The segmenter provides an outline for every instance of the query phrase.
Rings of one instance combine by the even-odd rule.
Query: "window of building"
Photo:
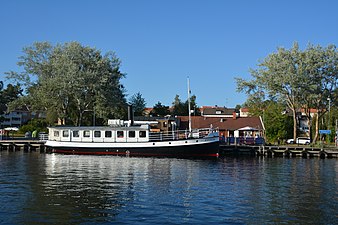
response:
[[[139,137],[141,138],[145,138],[146,136],[146,131],[139,131]]]
[[[112,131],[105,131],[105,137],[107,138],[111,138],[112,136]]]
[[[135,131],[129,131],[128,134],[129,138],[135,138],[136,134],[135,135]]]
[[[85,130],[84,132],[83,130],[83,137],[90,137],[90,131],[89,130]]]
[[[54,137],[59,137],[59,131],[54,131]]]
[[[123,138],[124,136],[124,132],[122,131],[117,131],[117,137],[119,138]]]
[[[100,138],[101,136],[101,131],[94,131],[94,137],[96,138]]]
[[[74,130],[73,133],[73,137],[79,137],[79,131],[78,130]]]
[[[67,130],[63,130],[63,137],[69,137],[69,131]]]

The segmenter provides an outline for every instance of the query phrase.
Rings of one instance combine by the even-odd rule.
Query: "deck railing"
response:
[[[199,130],[194,130],[191,132],[190,132],[186,130],[171,131],[163,132],[150,132],[149,135],[149,141],[163,141],[178,140],[191,139],[198,138],[202,138],[206,137],[211,133],[218,132],[218,130],[216,129],[197,129]]]

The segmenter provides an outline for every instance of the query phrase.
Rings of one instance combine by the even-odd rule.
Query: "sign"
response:
[[[319,130],[319,133],[322,134],[331,134],[331,130]]]

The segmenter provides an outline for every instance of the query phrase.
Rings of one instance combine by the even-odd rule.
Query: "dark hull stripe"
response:
[[[134,148],[130,147],[120,148],[78,148],[56,147],[52,147],[52,152],[56,153],[67,154],[95,155],[106,155],[129,156],[152,157],[218,157],[219,147],[219,142],[212,142],[214,143],[200,144],[202,145],[180,146],[161,147],[147,148]]]

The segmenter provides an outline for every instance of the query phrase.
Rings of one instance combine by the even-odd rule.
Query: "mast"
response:
[[[190,96],[190,91],[191,93],[190,88],[190,84],[189,77],[187,77],[188,94],[188,108],[189,124],[189,132],[193,131],[192,130],[191,125],[191,111]]]

